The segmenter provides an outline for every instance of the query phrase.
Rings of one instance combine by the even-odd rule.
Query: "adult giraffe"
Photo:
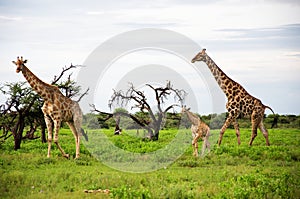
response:
[[[269,146],[270,144],[268,137],[268,132],[263,123],[263,119],[265,110],[267,108],[271,110],[274,115],[274,112],[271,108],[265,105],[258,99],[252,96],[239,84],[227,76],[207,54],[205,49],[204,49],[194,57],[191,62],[201,61],[205,62],[213,75],[218,84],[225,94],[228,100],[226,106],[227,111],[228,109],[228,116],[225,122],[220,131],[220,137],[219,135],[218,145],[221,145],[223,135],[228,126],[233,123],[236,133],[238,143],[240,146],[240,133],[239,126],[237,121],[238,117],[251,116],[252,128],[252,135],[249,144],[251,146],[254,140],[257,135],[257,128],[259,128],[263,134],[266,140],[266,145]]]
[[[22,58],[17,57],[17,61],[12,61],[17,67],[16,71],[18,74],[21,70],[23,75],[35,92],[43,98],[44,102],[42,109],[47,127],[48,133],[48,153],[47,157],[50,157],[51,146],[52,142],[53,126],[54,128],[54,142],[57,146],[61,152],[64,157],[69,158],[69,154],[66,154],[59,144],[58,141],[58,135],[61,124],[61,122],[66,122],[70,128],[75,137],[76,149],[76,157],[74,158],[79,158],[80,152],[80,134],[84,134],[83,135],[87,141],[87,136],[81,128],[82,118],[82,112],[80,108],[78,103],[66,97],[62,94],[57,86],[51,85],[46,83],[41,80],[30,71],[24,64],[27,63],[27,60],[23,60],[23,56]]]

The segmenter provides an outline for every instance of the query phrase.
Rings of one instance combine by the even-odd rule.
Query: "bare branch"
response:
[[[181,107],[177,104],[174,104],[169,106],[165,109],[164,114],[168,112],[168,111],[176,106]]]
[[[88,95],[89,88],[82,94],[81,95],[77,101],[76,99],[76,102],[80,102],[81,99],[86,95]]]
[[[121,112],[112,113],[108,113],[98,110],[94,104],[90,104],[90,105],[92,108],[91,112],[96,112],[100,114],[104,114],[109,116],[103,121],[105,121],[112,117],[117,116],[123,116],[128,117],[130,118],[138,124],[143,128],[149,130],[147,131],[151,131],[151,128],[146,125],[149,125],[142,120],[142,122],[140,119],[129,113]]]
[[[77,66],[71,64],[69,67],[66,67],[66,66],[62,68],[62,71],[58,77],[56,76],[54,76],[54,78],[52,82],[51,83],[53,86],[55,84],[63,77],[64,73],[73,68],[76,68]]]

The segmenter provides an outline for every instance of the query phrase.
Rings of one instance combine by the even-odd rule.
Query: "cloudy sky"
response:
[[[75,64],[83,64],[94,49],[109,39],[125,32],[145,28],[157,28],[170,30],[182,34],[206,48],[208,53],[225,73],[243,86],[253,95],[262,100],[264,104],[271,106],[277,114],[300,114],[300,11],[300,2],[296,0],[258,0],[252,1],[218,0],[207,1],[199,0],[163,0],[141,1],[135,0],[119,1],[109,1],[95,0],[89,1],[69,0],[65,1],[51,0],[5,0],[0,2],[0,65],[1,83],[24,80],[23,76],[15,73],[15,68],[11,62],[18,56],[22,55],[29,60],[28,67],[44,81],[48,81],[66,65]],[[206,113],[211,111],[202,106],[200,112]],[[125,62],[130,65],[130,59],[124,57]],[[107,101],[110,95],[98,100]],[[148,59],[143,65],[152,64]],[[110,89],[115,84],[107,84]]]

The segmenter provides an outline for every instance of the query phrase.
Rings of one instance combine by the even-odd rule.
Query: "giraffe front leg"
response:
[[[194,150],[194,156],[197,157],[198,157],[198,144],[199,134],[197,134],[193,140],[192,143]]]
[[[198,142],[197,141],[193,144],[194,148],[194,156],[197,157],[198,157]]]
[[[69,159],[69,154],[66,154],[59,144],[58,141],[58,135],[60,127],[61,121],[59,120],[55,120],[54,123],[54,142],[57,146],[59,150],[60,150],[62,154],[65,158]]]
[[[194,142],[192,141],[193,155],[194,156],[196,156],[195,150],[196,151]]]
[[[49,116],[45,115],[44,117],[47,128],[48,134],[48,150],[47,157],[50,158],[51,154],[50,155],[51,151],[52,139],[53,128],[53,124],[52,120]]]
[[[223,136],[225,132],[225,131],[232,122],[232,120],[233,120],[231,116],[229,116],[226,120],[222,127],[220,131],[220,134],[218,142],[218,146],[220,146],[222,141]]]

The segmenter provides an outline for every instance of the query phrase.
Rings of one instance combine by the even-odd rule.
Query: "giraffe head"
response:
[[[197,54],[192,60],[191,62],[193,63],[197,61],[206,61],[206,49],[202,49],[202,51]]]
[[[17,61],[12,61],[12,63],[14,63],[17,67],[16,71],[18,74],[21,70],[22,72],[22,70],[25,65],[26,62],[27,64],[27,60],[23,60],[23,59],[22,55],[21,58],[17,57]]]
[[[184,106],[182,106],[182,108],[181,112],[184,113],[185,113],[191,109],[189,108],[187,108],[186,105]]]

